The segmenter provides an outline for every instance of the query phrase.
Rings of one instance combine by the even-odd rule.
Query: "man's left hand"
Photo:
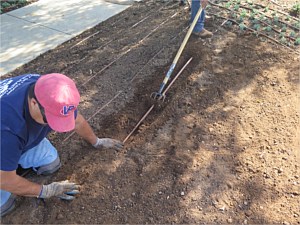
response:
[[[120,150],[122,149],[124,145],[123,144],[122,142],[114,139],[108,138],[97,138],[97,140],[95,144],[92,145],[96,148],[112,148],[119,151]]]

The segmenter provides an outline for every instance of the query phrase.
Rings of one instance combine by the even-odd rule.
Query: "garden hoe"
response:
[[[178,51],[167,73],[162,83],[158,92],[155,92],[151,94],[151,97],[155,99],[163,100],[165,99],[165,95],[162,92],[170,77],[175,67],[182,52],[197,22],[203,10],[202,7],[200,7],[189,29]]]

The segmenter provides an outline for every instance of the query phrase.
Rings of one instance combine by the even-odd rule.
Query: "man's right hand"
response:
[[[124,145],[121,141],[109,138],[97,138],[97,140],[95,144],[92,145],[96,148],[103,148],[101,147],[108,148],[113,148],[117,150],[118,151],[122,149]]]
[[[39,196],[37,197],[42,198],[49,198],[54,196],[64,200],[72,200],[76,197],[73,196],[79,193],[79,188],[80,186],[74,183],[70,183],[67,179],[66,181],[58,182],[54,182],[48,185],[42,185],[42,188]]]

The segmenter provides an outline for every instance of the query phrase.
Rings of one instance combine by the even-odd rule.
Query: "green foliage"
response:
[[[18,8],[20,6],[26,5],[27,1],[28,0],[9,0],[5,1],[1,1],[1,6],[0,11],[1,15],[2,13],[8,11],[6,10],[3,11],[3,9],[7,9],[8,8],[17,6],[16,7]]]
[[[283,25],[282,29],[281,27],[281,32],[286,32],[287,28],[286,25]]]
[[[280,21],[279,20],[278,16],[277,16],[273,17],[274,24],[275,22],[276,24]]]
[[[257,31],[260,29],[260,24],[254,24],[253,29]]]
[[[249,18],[250,20],[254,20],[255,18],[255,14],[252,12],[251,11]]]
[[[300,29],[300,22],[296,23],[294,25],[295,27]]]
[[[235,11],[238,11],[240,6],[239,5],[235,5],[234,8]]]
[[[264,12],[268,12],[269,11],[269,7],[266,7],[264,10]]]
[[[287,16],[285,20],[287,21],[291,21],[291,16]]]
[[[282,44],[286,44],[287,42],[286,38],[285,37],[281,37],[280,41]]]
[[[270,26],[268,26],[263,29],[268,32],[272,31],[272,27]]]
[[[270,19],[266,19],[265,22],[269,24],[273,23],[272,22]]]
[[[291,31],[289,36],[291,37],[295,37],[296,35],[295,31]]]
[[[281,32],[279,35],[280,39],[281,38],[285,36],[285,34]]]
[[[11,6],[8,2],[3,2],[5,3],[1,3],[1,8],[7,8]]]
[[[259,18],[260,20],[264,20],[265,18],[264,14],[263,16],[262,14]]]
[[[243,17],[246,17],[247,13],[248,12],[244,9],[243,9],[240,15]]]
[[[271,36],[281,43],[285,45],[293,45],[293,41],[290,40],[295,40],[294,45],[300,45],[300,37],[298,33],[297,29],[300,29],[300,22],[294,20],[293,15],[289,15],[283,16],[279,12],[268,7],[257,9],[254,3],[253,4],[254,0],[221,0],[227,9],[230,9],[231,13],[230,18],[238,22],[239,30],[243,31],[251,27],[254,35],[259,36],[261,30],[266,34],[265,35]],[[293,11],[300,15],[300,1],[297,0],[297,3],[293,5]],[[231,21],[226,21],[226,26],[231,27],[234,23]],[[244,5],[246,3],[247,9],[241,8],[241,1]],[[267,15],[262,14],[262,10],[263,10]],[[290,28],[289,26],[294,26],[295,29]],[[272,18],[268,16],[268,15],[272,15]],[[279,30],[280,34],[277,34]]]
[[[230,8],[231,4],[231,2],[227,2],[225,5],[226,8]]]
[[[300,2],[298,2],[294,4],[291,9],[290,12],[295,15],[298,16],[300,15]]]
[[[258,10],[257,9],[252,9],[252,11],[254,14],[255,16],[258,12]]]
[[[231,22],[233,21],[227,21],[225,24],[230,27],[231,27],[233,23]]]
[[[239,26],[240,30],[245,30],[246,28],[245,24],[244,23],[240,23]]]

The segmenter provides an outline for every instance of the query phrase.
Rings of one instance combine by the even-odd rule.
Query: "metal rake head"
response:
[[[165,99],[165,95],[157,92],[153,92],[151,95],[151,98],[160,100],[164,101]]]

